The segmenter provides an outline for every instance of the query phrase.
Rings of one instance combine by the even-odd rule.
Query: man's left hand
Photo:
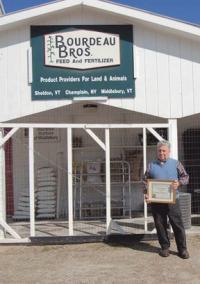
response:
[[[180,185],[179,181],[178,180],[174,180],[172,183],[172,187],[174,190],[178,190],[177,189]]]

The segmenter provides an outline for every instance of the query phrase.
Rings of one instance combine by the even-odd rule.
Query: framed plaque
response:
[[[176,197],[176,189],[175,191],[172,187],[172,184],[173,180],[164,180],[148,179],[147,182],[147,193],[148,197],[147,202],[150,203],[166,203],[171,204],[175,203]]]

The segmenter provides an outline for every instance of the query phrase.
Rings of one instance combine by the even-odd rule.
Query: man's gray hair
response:
[[[160,148],[161,146],[165,146],[169,148],[170,150],[171,145],[169,141],[165,140],[161,140],[163,141],[159,141],[157,144],[157,148]]]

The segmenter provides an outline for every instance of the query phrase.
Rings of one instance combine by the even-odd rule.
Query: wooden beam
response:
[[[105,140],[106,150],[105,154],[106,166],[106,230],[107,234],[109,233],[109,229],[111,218],[111,187],[110,166],[110,133],[109,129],[105,129]]]
[[[105,145],[100,139],[93,131],[89,129],[85,129],[85,130],[93,139],[105,152],[106,148]]]
[[[149,128],[147,127],[156,128],[168,128],[169,124],[167,123],[155,123],[148,124],[150,123],[144,124],[133,124],[129,123],[125,124],[78,124],[52,123],[0,123],[0,127],[5,128],[11,128],[15,127],[24,128],[31,128],[29,127],[36,128],[59,128],[63,129],[68,128],[76,129],[85,128],[92,129],[96,128],[105,129],[121,129],[128,128],[126,129],[133,128],[142,128],[144,127]]]
[[[67,146],[68,164],[68,217],[69,231],[69,235],[72,236],[73,236],[74,232],[73,234],[73,175],[72,158],[72,130],[73,129],[69,128],[67,130]]]
[[[20,128],[18,127],[14,127],[13,129],[8,132],[10,133],[6,133],[8,134],[2,138],[0,142],[0,147],[1,147],[8,141],[11,136],[12,138],[12,135]]]
[[[163,139],[162,135],[161,137],[160,135],[157,131],[156,133],[156,129],[155,131],[152,127],[148,127],[146,128],[150,131],[148,132],[151,132],[152,135],[158,139],[158,141],[162,141]]]
[[[34,135],[33,128],[29,128],[29,188],[30,214],[30,235],[31,237],[35,236],[35,202],[34,183]]]

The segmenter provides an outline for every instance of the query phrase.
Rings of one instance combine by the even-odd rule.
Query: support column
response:
[[[35,201],[34,182],[34,132],[33,128],[29,128],[29,189],[30,215],[30,236],[33,237],[35,236]]]
[[[178,142],[177,125],[177,119],[170,119],[168,120],[169,124],[169,133],[168,138],[171,145],[171,158],[178,159]]]
[[[170,153],[170,157],[176,159],[178,159],[178,143],[177,126],[177,119],[168,119],[169,126],[168,131],[168,139],[171,145]],[[172,228],[170,224],[170,230],[172,234]]]
[[[68,217],[69,235],[72,236],[74,235],[73,228],[73,177],[72,158],[72,128],[68,128],[67,131],[67,144],[68,168]]]
[[[146,128],[143,128],[143,173],[145,173],[147,166],[147,155],[146,151],[147,149]],[[145,200],[144,199],[144,230],[146,233],[148,229],[147,222],[148,215],[147,204]]]
[[[0,220],[1,218],[4,222],[6,219],[6,200],[5,187],[6,189],[5,180],[5,153],[4,146],[3,144],[0,148]],[[5,232],[2,226],[0,226],[0,239],[5,238]],[[0,140],[1,142],[4,136],[3,129],[3,128],[1,128],[0,131]]]
[[[105,154],[106,164],[106,232],[108,235],[109,229],[109,227],[111,219],[111,188],[110,181],[111,183],[110,172],[110,131],[109,129],[105,129],[105,142],[106,150]]]

